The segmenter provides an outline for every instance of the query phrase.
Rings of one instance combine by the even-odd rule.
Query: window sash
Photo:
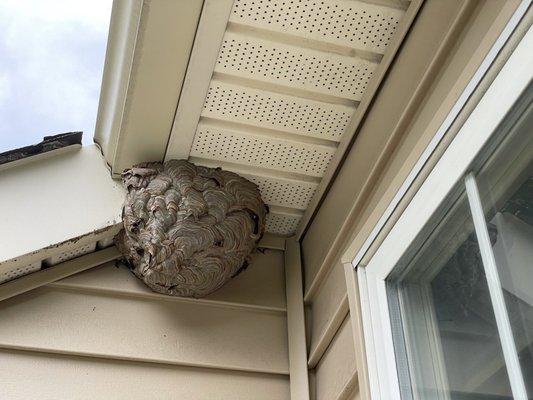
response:
[[[479,192],[474,174],[471,172],[465,177],[465,184],[473,220],[489,291],[491,302],[493,308],[506,366],[513,396],[517,400],[527,400],[528,398],[520,365],[516,346],[513,335],[501,284],[490,240]]]
[[[391,319],[385,280],[417,237],[431,217],[438,209],[442,202],[462,181],[465,174],[482,149],[498,131],[498,127],[526,89],[532,78],[533,64],[533,29],[530,28],[503,67],[446,151],[365,268],[358,268],[364,334],[367,353],[371,394],[373,399],[391,399],[400,400],[400,387],[391,329]],[[522,14],[516,12],[510,24],[518,24]],[[521,383],[517,382],[517,392]]]

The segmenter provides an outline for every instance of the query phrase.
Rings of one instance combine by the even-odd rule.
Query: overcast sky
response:
[[[92,143],[99,95],[112,0],[0,0],[0,152],[39,142],[43,136],[65,132],[83,130],[84,144]]]

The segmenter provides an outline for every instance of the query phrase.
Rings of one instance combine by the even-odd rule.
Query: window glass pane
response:
[[[533,134],[533,113],[529,112],[515,127],[511,134],[491,158],[477,178],[488,227],[494,233],[493,251],[502,287],[526,388],[529,398],[533,398]]]
[[[408,260],[404,267],[398,266],[388,281],[391,315],[393,313],[392,324],[398,368],[402,390],[404,399],[512,399],[507,373],[485,275],[466,195],[462,193],[456,201],[446,211],[440,222],[423,244]],[[490,234],[492,240],[496,239],[496,231],[492,228]]]

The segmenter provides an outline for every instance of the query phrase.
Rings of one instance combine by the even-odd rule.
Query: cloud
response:
[[[38,142],[46,135],[76,130],[84,130],[84,143],[91,143],[95,124],[112,0],[87,1],[57,0],[1,0],[0,5],[0,151]]]

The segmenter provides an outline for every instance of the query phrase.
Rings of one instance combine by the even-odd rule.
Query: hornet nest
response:
[[[163,163],[142,163],[121,174],[127,193],[123,211],[123,228],[115,238],[115,242],[136,276],[145,282],[154,291],[174,296],[203,297],[219,288],[248,265],[248,259],[264,232],[266,215],[269,211],[261,198],[259,189],[255,184],[234,173],[195,165],[184,160],[173,160]]]

